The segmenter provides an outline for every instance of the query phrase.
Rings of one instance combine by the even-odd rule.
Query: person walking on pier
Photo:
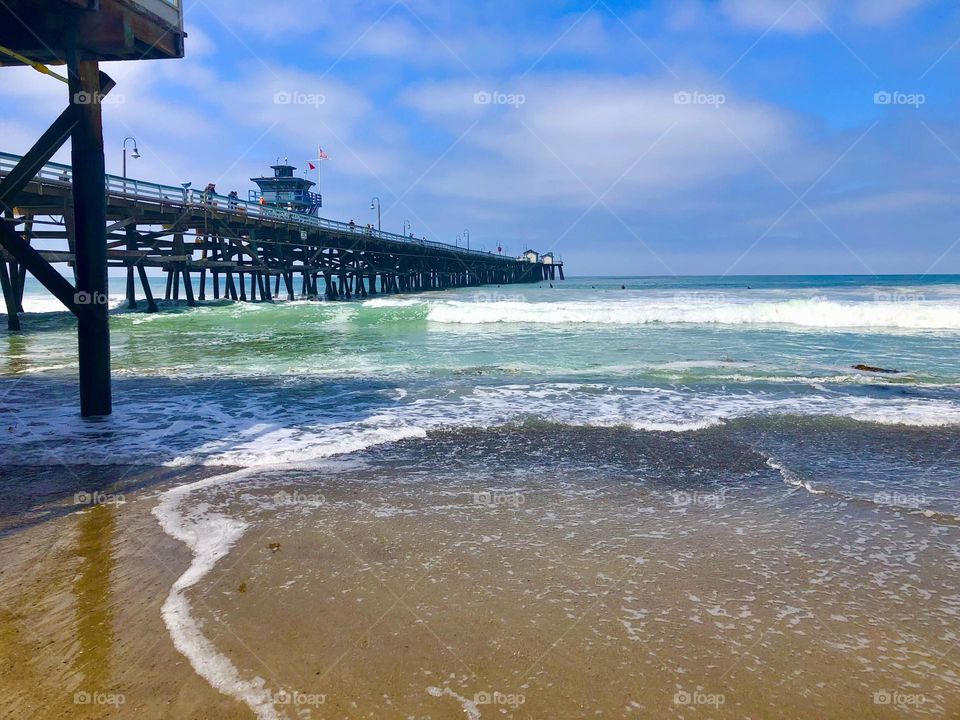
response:
[[[209,182],[205,188],[203,194],[203,198],[205,205],[212,205],[212,198],[216,193],[216,187],[214,182]]]

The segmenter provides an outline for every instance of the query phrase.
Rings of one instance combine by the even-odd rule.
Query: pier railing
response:
[[[516,263],[516,258],[496,254],[491,251],[470,250],[452,244],[414,238],[370,228],[281,209],[276,207],[204,192],[196,189],[171,186],[112,175],[106,175],[106,197],[173,207],[206,209],[236,216],[284,222],[304,230],[316,229],[330,231],[350,236],[366,237],[420,247],[434,248],[448,252]],[[35,177],[43,184],[67,187],[72,185],[72,166],[50,162],[42,167]],[[0,176],[8,174],[22,157],[14,154],[0,152]]]

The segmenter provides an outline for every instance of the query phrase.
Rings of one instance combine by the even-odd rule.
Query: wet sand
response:
[[[253,472],[240,481],[199,491],[184,501],[246,519],[247,530],[229,553],[185,595],[206,637],[245,679],[263,678],[279,717],[334,718],[883,718],[960,716],[959,527],[908,513],[828,500],[780,485],[759,484],[772,471],[746,452],[726,462],[749,481],[725,494],[685,490],[686,496],[600,472],[589,476],[550,468],[486,476],[460,474],[462,461],[427,470],[394,457],[389,462],[309,471]],[[24,527],[0,538],[1,717],[252,718],[249,707],[211,688],[175,648],[160,613],[171,587],[191,563],[188,549],[162,532],[152,513],[162,486],[137,489],[121,504],[107,503]],[[215,473],[185,470],[181,482]]]
[[[107,476],[107,482],[86,487],[105,487],[102,503],[77,511],[72,498],[52,491],[34,511],[34,515],[50,519],[27,523],[0,538],[0,691],[0,718],[85,718],[118,717],[157,718],[250,718],[248,708],[211,689],[173,647],[161,618],[160,607],[171,585],[186,568],[190,555],[181,544],[161,533],[151,513],[153,490],[124,491],[128,485],[170,479],[169,468],[102,468],[74,467],[70,474],[82,481]],[[10,476],[44,478],[47,488],[66,483],[63,466],[44,468],[6,468]],[[175,472],[183,478],[212,473],[205,469]],[[110,484],[110,474],[124,477],[124,483]]]
[[[856,539],[861,527],[824,524],[799,515],[764,532],[742,532],[758,506],[727,507],[720,521],[714,508],[671,508],[655,497],[636,508],[637,491],[580,487],[576,477],[534,481],[521,506],[513,507],[507,489],[496,507],[475,506],[470,489],[445,482],[371,491],[365,483],[327,490],[327,509],[290,514],[245,538],[235,550],[236,563],[216,569],[203,585],[204,602],[227,622],[210,628],[218,647],[278,688],[327,697],[320,717],[513,717],[554,718],[621,717],[882,718],[908,715],[953,717],[960,713],[960,654],[955,654],[957,586],[940,548],[930,545],[922,562],[905,556],[912,541],[923,544],[955,529],[905,528],[908,541]],[[865,562],[842,556],[847,541]],[[880,549],[903,555],[880,561]],[[890,571],[889,586],[878,575]]]

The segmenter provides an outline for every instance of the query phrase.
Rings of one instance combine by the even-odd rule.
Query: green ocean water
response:
[[[948,276],[826,277],[640,278],[576,278],[560,282],[373,297],[362,301],[187,304],[164,302],[158,315],[129,310],[114,294],[111,320],[116,413],[106,421],[82,422],[76,415],[75,323],[35,286],[26,288],[24,332],[0,334],[0,396],[11,421],[0,456],[6,462],[43,462],[52,449],[78,463],[115,461],[258,466],[308,463],[336,455],[465,428],[501,434],[525,427],[614,428],[635,433],[695,433],[718,427],[772,428],[812,423],[843,440],[840,445],[799,451],[791,441],[770,440],[768,456],[798,484],[867,494],[909,490],[940,510],[951,510],[960,498],[951,467],[910,480],[909,457],[864,459],[864,450],[843,450],[876,432],[900,429],[923,447],[923,433],[930,432],[929,459],[949,445],[960,424],[960,278]],[[854,369],[858,364],[898,371],[881,373]],[[829,468],[846,467],[842,477]]]

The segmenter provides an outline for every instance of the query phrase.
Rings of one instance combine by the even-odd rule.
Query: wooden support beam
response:
[[[232,271],[227,271],[225,275],[224,297],[231,300],[236,300],[237,298],[233,275]]]
[[[158,312],[158,308],[153,296],[152,291],[145,269],[142,265],[137,265],[137,270],[140,278],[143,291],[147,301],[147,313],[153,313]]]
[[[21,329],[18,312],[17,301],[14,294],[14,290],[8,272],[8,263],[0,257],[0,288],[3,294],[7,316],[8,326],[8,331],[18,331]]]
[[[107,274],[105,173],[101,116],[102,83],[97,60],[81,59],[74,48],[68,54],[70,102],[77,119],[72,132],[73,194],[76,242],[77,299],[89,299],[88,310],[78,317],[78,349],[81,415],[85,417],[109,415],[112,411],[109,322],[108,315],[108,281]],[[85,98],[98,98],[97,102],[82,102]]]
[[[129,227],[130,224],[135,222],[135,218],[129,217],[118,221],[117,221],[109,225],[106,229],[106,233],[108,236],[115,230]]]
[[[23,305],[23,298],[25,286],[27,270],[25,265],[19,262],[18,267],[19,290],[18,305],[19,312],[24,312]]]
[[[81,306],[76,303],[76,289],[55,269],[15,230],[11,222],[4,220],[0,220],[0,245],[8,252],[69,310],[78,316],[86,312],[88,306]]]
[[[185,295],[187,299],[187,303],[189,307],[195,307],[197,303],[195,299],[190,271],[185,267],[181,270],[183,279]]]
[[[136,309],[135,283],[134,275],[135,271],[133,265],[128,265],[126,269],[127,276],[126,279],[126,296],[128,308],[132,309]],[[134,252],[137,248],[137,241],[136,232],[134,227],[126,226],[126,248],[128,252]]]

